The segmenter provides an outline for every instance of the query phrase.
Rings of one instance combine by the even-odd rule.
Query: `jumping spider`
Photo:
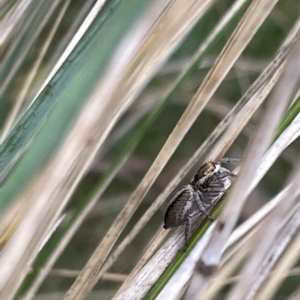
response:
[[[239,161],[236,159],[227,159],[225,158],[218,162],[214,162],[210,161],[203,164],[198,171],[190,183],[180,188],[170,199],[165,215],[163,228],[167,229],[180,226],[181,225],[185,225],[185,250],[188,245],[188,241],[191,236],[192,218],[198,215],[203,214],[211,220],[214,221],[207,211],[207,208],[211,208],[223,195],[229,188],[236,174],[221,166],[221,162],[226,162]]]

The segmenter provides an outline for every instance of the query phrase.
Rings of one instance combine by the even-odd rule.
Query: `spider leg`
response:
[[[227,192],[228,189],[224,188],[217,187],[213,187],[211,188],[207,188],[203,189],[204,194],[205,193],[214,192],[223,193]]]
[[[193,216],[189,214],[188,214],[186,219],[185,228],[185,240],[184,251],[186,251],[188,247],[188,242],[191,236],[192,219]]]
[[[220,159],[219,163],[237,163],[243,160],[239,158],[225,157],[224,157]]]
[[[185,240],[184,251],[186,251],[188,247],[188,242],[192,234],[192,221],[193,217],[199,214],[199,213],[188,213],[185,220]],[[209,214],[205,209],[202,204],[199,205],[201,205],[200,209],[200,213],[203,213],[204,213],[207,218],[211,221],[215,221],[215,219],[211,216]]]
[[[200,212],[204,213],[207,218],[211,221],[215,221],[213,217],[208,213],[202,203],[202,201],[200,195],[201,195],[203,194],[198,192],[197,195],[198,196],[194,198],[197,198],[195,199],[197,204],[200,211]]]
[[[229,172],[224,172],[220,174],[218,174],[218,178],[221,179],[225,178],[229,176],[234,178],[238,175],[232,172],[228,171]]]

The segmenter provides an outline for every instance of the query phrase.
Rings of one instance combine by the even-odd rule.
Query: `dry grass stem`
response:
[[[203,298],[208,300],[215,298],[217,294],[227,283],[227,278],[231,278],[230,277],[244,261],[250,252],[251,246],[253,242],[252,238],[254,233],[252,232],[237,245],[232,250],[224,259],[217,273],[215,274],[210,282],[211,284],[207,285],[203,290],[203,292],[197,299]],[[192,292],[198,291],[195,289],[191,289]],[[188,299],[189,295],[187,292],[186,299]],[[197,295],[192,295],[193,298]],[[192,275],[195,276],[196,272]]]
[[[256,101],[256,105],[258,103],[254,109],[250,109],[247,105],[240,113],[241,117],[237,120],[243,124],[235,123],[234,122],[234,126],[231,126],[231,131],[229,131],[229,133],[233,132],[236,136],[242,129],[246,122],[244,122],[245,116],[245,114],[248,114],[249,119],[251,116],[259,106],[263,100],[268,94],[270,90],[274,85],[276,83],[276,79],[274,79],[278,77],[279,70],[273,77],[267,85],[257,94],[252,98],[254,99],[250,102],[251,104],[249,106],[253,107],[253,101]],[[174,242],[173,246],[174,244],[172,251],[176,253],[181,246],[181,243],[177,244],[177,246]],[[199,157],[199,148],[191,160],[196,160],[197,157]],[[225,143],[226,147],[227,148],[222,148],[225,153],[226,151],[230,145],[230,143]],[[137,224],[137,225],[141,223],[142,223],[142,219],[146,217],[147,213],[146,212],[142,218]],[[154,207],[154,203],[149,210],[149,211],[155,208],[156,206],[156,202],[155,200],[155,205]],[[157,200],[160,200],[160,196],[161,197],[165,194],[165,190],[159,197]],[[201,146],[200,149],[202,150],[204,145],[206,145],[205,141]],[[179,178],[174,178],[170,184],[173,184],[173,181],[177,180]],[[189,161],[185,167],[186,169],[186,167],[191,165]],[[168,255],[170,255],[170,249],[168,249]],[[110,260],[106,262],[110,264],[111,260]],[[131,283],[131,286],[134,286],[134,283]],[[180,173],[175,177],[179,177]],[[169,186],[165,189],[169,190]],[[229,138],[227,137],[224,139],[226,140]],[[249,114],[249,110],[251,114],[250,116]],[[236,129],[238,129],[238,132],[236,132]],[[252,88],[252,93],[254,92]],[[167,260],[166,262],[165,260],[166,264],[167,266]],[[106,267],[103,269],[107,269]],[[195,162],[191,163],[194,164]],[[207,139],[210,140],[210,138]],[[233,138],[232,141],[234,140]],[[165,200],[165,195],[164,198]]]
[[[44,17],[41,24],[40,25],[36,30],[34,34],[26,44],[20,56],[18,56],[18,60],[16,60],[11,68],[9,73],[5,78],[0,87],[0,95],[2,94],[10,83],[13,77],[24,60],[24,59],[28,54],[33,44],[36,40],[37,36],[41,33],[42,30],[49,20],[52,15],[59,4],[61,0],[55,0],[52,4],[46,15]],[[32,19],[35,18],[35,14],[38,14],[40,9],[43,4],[43,1],[40,1],[39,5],[35,8],[35,13],[30,12],[32,13],[27,12],[27,16],[29,20],[28,20],[24,23],[26,24],[23,28],[20,23],[19,25],[18,23],[18,28],[21,32],[18,36],[15,42],[14,46],[17,47],[18,45],[17,40],[23,38],[22,31],[25,31],[27,26],[31,23]],[[15,47],[9,47],[10,51],[13,52],[14,48]]]
[[[32,82],[36,75],[43,59],[46,53],[49,48],[53,38],[61,21],[70,2],[70,0],[64,2],[64,4],[52,28],[49,33],[47,38],[36,60],[32,69],[23,86],[18,94],[17,99],[8,117],[7,118],[6,123],[2,132],[2,141],[3,141],[11,128],[19,113],[22,105],[24,104],[26,95]]]
[[[19,21],[23,17],[26,10],[30,4],[32,0],[22,0],[24,1],[19,1],[11,10],[11,11],[4,16],[0,23],[0,30],[1,34],[0,41],[0,47],[2,47],[7,41],[14,30]]]
[[[123,288],[120,294],[115,295],[115,299],[128,299],[128,297],[136,297],[136,299],[140,299],[149,289],[153,284],[162,274],[166,267],[172,260],[175,256],[176,252],[172,248],[176,245],[180,244],[183,245],[184,239],[180,228],[175,231],[175,233],[167,241],[154,255],[144,267],[137,275],[127,286]],[[167,252],[170,255],[166,255]]]
[[[170,194],[173,189],[177,186],[182,179],[187,173],[199,160],[199,159],[215,141],[226,128],[230,122],[251,98],[253,102],[256,98],[252,97],[259,89],[279,67],[287,56],[290,44],[289,43],[284,47],[283,47],[276,57],[256,81],[245,95],[241,98],[228,115],[224,117],[224,118],[211,134],[202,144],[185,166],[176,175],[161,194],[137,223],[129,234],[117,248],[112,255],[108,258],[99,274],[99,276],[109,268],[125,248],[129,244],[162,204]],[[244,1],[239,1],[231,9],[222,20],[200,48],[199,49],[192,60],[187,66],[191,66],[197,58],[204,52],[208,45],[220,31],[224,25],[242,4],[244,4]],[[183,75],[180,75],[176,81],[179,82]],[[217,160],[217,155],[213,156],[213,160]],[[239,126],[240,130],[243,126]],[[228,142],[227,145],[229,147]]]
[[[260,164],[260,160],[269,144],[281,117],[289,102],[291,100],[292,94],[289,92],[282,95],[282,91],[286,91],[287,86],[291,87],[292,90],[297,81],[297,77],[292,79],[289,73],[294,59],[290,59],[288,63],[285,71],[278,84],[272,94],[271,98],[268,103],[268,107],[264,118],[261,123],[256,135],[249,146],[248,153],[242,165],[241,172],[229,194],[228,200],[220,217],[218,222],[222,229],[221,231],[215,231],[210,241],[202,255],[201,260],[204,266],[211,267],[216,267],[220,261],[221,255],[221,251],[227,240],[237,220],[244,203],[247,199],[248,193],[249,183],[253,180],[256,170]]]
[[[132,57],[132,51],[135,45],[131,45],[133,48],[123,45],[128,52],[117,53],[114,61],[110,64],[110,68],[106,75],[98,86],[66,140],[49,166],[45,169],[28,190],[21,195],[21,198],[31,199],[32,203],[30,210],[16,231],[10,242],[4,250],[2,255],[1,268],[4,271],[0,277],[0,286],[2,290],[1,296],[8,300],[15,293],[22,279],[26,274],[30,265],[47,233],[52,226],[66,204],[72,192],[90,164],[96,153],[120,115],[129,104],[127,98],[116,97],[115,91],[120,91],[120,80],[125,74],[119,71],[125,69]],[[137,44],[142,36],[141,32],[135,32],[136,36],[135,40]]]
[[[283,199],[284,199],[282,195],[287,195],[289,192],[290,187],[291,189],[291,185],[289,185],[285,188],[275,197],[261,208],[254,214],[234,230],[225,246],[225,249],[227,249],[237,242],[240,239],[244,236],[248,235],[250,231],[251,231],[256,227],[261,224],[262,221],[267,217],[269,213],[273,211]]]
[[[80,27],[74,35],[74,36],[57,62],[48,77],[45,81],[40,91],[42,91],[45,87],[50,81],[66,60],[69,56],[75,47],[88,29],[96,17],[103,7],[103,6],[106,2],[106,0],[99,0],[101,1],[97,1],[88,14],[85,19],[82,23]]]
[[[241,130],[248,122],[251,117],[267,96],[272,88],[273,88],[280,74],[280,67],[275,74],[271,77],[269,82],[255,95],[253,97],[254,100],[246,104],[242,111],[236,116],[239,118],[235,118],[233,123],[230,126],[225,134],[221,138],[216,145],[212,151],[210,155],[215,158],[222,157],[235,139],[239,134]],[[192,291],[192,286],[188,292],[189,298],[192,294],[195,298],[198,292]],[[198,284],[195,282],[194,287],[199,291],[199,283],[202,287],[199,280]],[[194,274],[194,281],[198,279],[202,281],[201,279]]]
[[[296,171],[293,179],[291,182],[291,187],[287,194],[282,194],[282,201],[284,198],[285,202],[281,201],[278,205],[274,210],[268,217],[269,220],[267,225],[262,228],[259,233],[258,246],[249,259],[243,273],[242,277],[228,297],[231,299],[230,297],[238,297],[240,296],[246,299],[251,299],[255,296],[256,290],[253,286],[258,286],[254,284],[256,276],[254,275],[263,267],[266,271],[266,265],[265,267],[262,260],[270,251],[270,247],[274,245],[274,242],[282,225],[282,221],[288,213],[292,208],[295,196],[296,198],[300,192],[298,183],[300,179],[300,165]],[[273,260],[267,259],[268,263],[269,263]],[[284,237],[289,236],[285,233]],[[248,278],[252,278],[251,282]],[[274,257],[274,254],[271,256]]]
[[[60,269],[54,268],[56,269],[52,269],[49,273],[50,276],[67,277],[72,278],[76,277],[80,274],[80,270],[74,270]],[[114,273],[105,273],[103,277],[104,280],[116,281],[123,282],[127,279],[128,276],[126,275]]]
[[[86,299],[198,299],[272,299],[284,291],[286,298],[291,294],[290,280],[284,281],[284,288],[275,294],[286,277],[297,274],[293,267],[299,259],[300,167],[297,144],[300,132],[300,72],[300,19],[296,12],[297,1],[255,0],[216,1],[212,0],[158,0],[142,3],[136,0],[86,1],[83,6],[73,1],[5,0],[1,2],[0,41],[1,72],[0,130],[2,171],[0,175],[0,299]],[[232,172],[238,176],[224,198],[215,198],[207,210],[214,218],[221,212],[216,222],[210,222],[204,213],[193,218],[187,252],[183,226],[164,231],[161,207],[180,184],[187,181],[194,169],[205,161],[227,162],[225,157],[236,158],[239,166]],[[300,292],[296,290],[289,298],[298,300]],[[244,222],[235,226],[240,217]],[[92,291],[97,284],[98,291]]]
[[[172,300],[173,299],[178,299],[184,292],[186,287],[190,280],[193,271],[197,262],[198,258],[211,234],[214,225],[212,225],[206,232],[202,238],[192,250],[188,256],[180,266],[165,286],[156,299],[159,300],[168,299]],[[198,283],[198,288],[201,288],[205,284],[205,280],[204,282]]]
[[[111,174],[106,181],[96,193],[93,198],[90,202],[81,213],[66,233],[64,237],[61,241],[56,247],[41,270],[40,270],[38,275],[31,285],[27,292],[23,297],[23,300],[28,300],[33,298],[36,292],[50,271],[60,255],[64,251],[66,247],[86,218],[88,214],[92,211],[102,194],[118,172],[125,162],[128,157],[125,157],[122,162],[120,162],[119,166]]]
[[[132,239],[142,227],[145,223],[153,214],[169,194],[175,184],[178,184],[179,180],[187,172],[187,168],[190,168],[195,162],[199,156],[199,150],[202,150],[205,143],[205,141],[196,152],[191,159],[185,166],[170,183],[163,192],[151,206],[148,210],[138,222],[134,228],[128,236],[124,240],[119,246],[114,253],[112,257],[107,260],[102,271],[107,270],[115,260],[116,258],[124,248],[125,245],[129,243]],[[181,246],[181,242],[180,244],[174,244],[172,251],[176,253]],[[239,125],[232,127],[232,130],[238,128],[240,132],[244,126],[240,124],[236,124]],[[244,113],[239,120],[244,124]],[[245,108],[241,112],[248,111],[248,107]],[[226,143],[227,150],[231,143]],[[259,96],[255,98],[260,100]],[[208,140],[212,140],[209,137]],[[256,110],[253,110],[252,113]]]
[[[164,30],[162,33],[160,28],[158,32],[152,31],[152,34],[141,48],[154,46],[149,57],[148,52],[143,53],[143,50],[137,51],[135,59],[133,59],[128,69],[129,74],[124,78],[126,89],[125,95],[131,97],[140,90],[156,69],[167,57],[171,51],[184,36],[185,32],[181,29],[189,30],[195,20],[192,16],[190,20],[187,16],[188,12],[193,16],[200,15],[203,10],[207,8],[204,2],[199,2],[191,10],[191,6],[183,5],[183,2],[179,1],[167,11],[173,16],[168,23],[161,23],[163,27],[173,25],[174,29],[166,32],[172,35],[172,39],[166,38]],[[168,141],[143,179],[122,211],[117,218],[109,231],[97,248],[80,275],[66,295],[65,299],[82,299],[91,289],[97,281],[99,277],[99,272],[109,252],[137,207],[167,161],[167,157],[170,157],[183,137],[185,132],[183,134],[176,136],[176,143],[172,142],[171,149],[168,145]],[[119,90],[113,97],[117,99],[124,97],[124,93],[119,85]],[[156,14],[150,14],[151,17],[145,18],[148,23],[153,23],[153,20],[157,14],[158,8]],[[182,25],[182,16],[184,16],[190,25],[187,27]],[[166,48],[166,40],[170,40],[169,47]],[[173,33],[177,28],[178,34]],[[161,35],[165,37],[163,40],[160,39]],[[134,67],[136,71],[132,71]],[[157,29],[159,24],[156,24]],[[160,58],[160,63],[157,59]]]
[[[275,246],[271,249],[271,253],[266,257],[264,265],[265,267],[258,278],[256,278],[260,280],[260,286],[259,284],[260,292],[256,296],[257,299],[270,299],[286,276],[288,276],[293,265],[298,261],[299,257],[299,235],[300,234],[296,235],[299,230],[300,223],[299,222],[299,204],[298,208],[295,213],[283,229],[280,235],[276,241]],[[267,276],[268,275],[269,279],[265,286],[262,285],[264,280]],[[278,263],[273,272],[270,271],[271,269],[278,261]],[[256,285],[252,286],[257,289]]]
[[[165,238],[167,234],[167,231],[160,229],[157,234],[155,238],[150,242],[149,246],[134,268],[124,282],[118,291],[118,294],[122,292],[127,286],[129,283],[133,281],[136,276],[145,265],[147,261],[151,258],[159,246]]]

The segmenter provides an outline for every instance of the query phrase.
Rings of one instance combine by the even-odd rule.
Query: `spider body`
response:
[[[180,188],[170,199],[165,215],[163,228],[166,229],[177,227],[181,225],[185,225],[185,246],[187,247],[189,239],[191,235],[192,219],[198,215],[203,214],[211,220],[213,220],[207,211],[210,208],[220,199],[230,186],[235,175],[226,168],[222,167],[220,163],[208,162],[202,165],[190,183]]]

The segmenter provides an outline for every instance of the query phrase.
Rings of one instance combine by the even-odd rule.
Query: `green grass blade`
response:
[[[0,170],[2,174],[28,142],[36,132],[26,152],[10,172],[4,182],[2,182],[0,206],[0,211],[4,209],[13,198],[25,185],[28,181],[47,160],[59,144],[89,94],[105,67],[117,45],[136,17],[145,6],[145,3],[139,5],[133,0],[126,1],[111,1],[105,8],[86,33],[84,37],[76,47],[61,68],[44,89],[30,108],[19,121],[0,148]]]

